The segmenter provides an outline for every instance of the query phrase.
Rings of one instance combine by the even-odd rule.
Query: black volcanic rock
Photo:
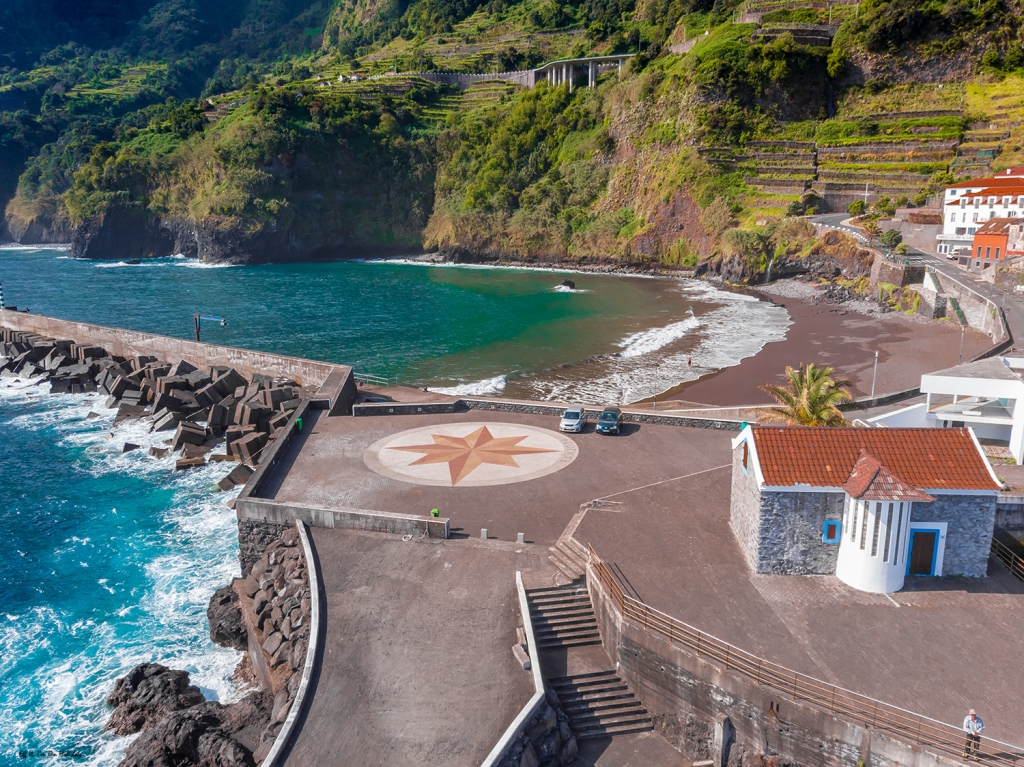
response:
[[[237,592],[229,585],[217,590],[211,598],[208,607],[207,614],[209,622],[211,639],[215,644],[244,651],[248,648],[247,632],[239,606]]]
[[[251,752],[232,736],[226,714],[226,707],[218,703],[208,702],[170,715],[142,734],[128,749],[119,767],[180,767],[187,765],[198,767],[254,767],[255,763]]]
[[[141,664],[119,680],[107,699],[107,704],[115,708],[105,728],[121,735],[136,733],[152,727],[168,714],[203,703],[205,699],[198,687],[189,684],[189,674],[184,671],[172,670],[159,664]]]

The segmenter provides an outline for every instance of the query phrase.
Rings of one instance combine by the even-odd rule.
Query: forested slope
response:
[[[269,261],[345,257],[440,248],[457,258],[617,261],[692,266],[702,261],[734,278],[750,277],[780,253],[806,250],[807,227],[784,219],[810,210],[843,209],[852,190],[873,184],[881,203],[924,204],[947,181],[1020,162],[1024,92],[1021,8],[1010,0],[873,0],[836,6],[809,0],[428,0],[89,0],[79,3],[11,1],[0,11],[0,204],[6,211],[2,236],[24,242],[74,241],[74,254],[105,259],[181,254],[216,260]],[[396,71],[508,71],[563,57],[627,52],[635,54],[621,74],[608,71],[595,89],[539,87],[531,91],[492,81],[461,91],[411,76],[374,76]]]

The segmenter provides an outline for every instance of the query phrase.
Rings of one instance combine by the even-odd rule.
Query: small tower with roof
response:
[[[841,539],[835,573],[838,578],[853,588],[872,593],[893,593],[903,588],[906,570],[912,502],[933,502],[934,497],[902,480],[862,448],[859,457],[844,486],[845,498]]]

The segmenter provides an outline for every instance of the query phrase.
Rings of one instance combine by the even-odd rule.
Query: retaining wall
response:
[[[343,507],[330,508],[306,504],[288,503],[252,497],[238,498],[235,504],[236,515],[240,521],[254,521],[288,526],[300,520],[312,527],[360,530],[445,539],[449,537],[449,519]]]
[[[590,566],[587,582],[603,642],[619,673],[654,717],[676,715],[684,720],[692,714],[712,727],[717,717],[728,717],[735,730],[736,743],[752,753],[776,754],[803,767],[950,767],[959,763],[935,754],[920,746],[903,742],[886,732],[859,722],[845,721],[806,701],[795,701],[784,692],[765,685],[757,685],[738,674],[723,669],[623,618]]]

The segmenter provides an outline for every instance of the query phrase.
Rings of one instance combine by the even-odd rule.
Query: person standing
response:
[[[963,759],[972,758],[976,761],[980,761],[980,736],[983,731],[985,726],[983,720],[977,715],[975,710],[971,709],[968,714],[963,723],[963,729],[966,734],[965,750],[963,754]]]

